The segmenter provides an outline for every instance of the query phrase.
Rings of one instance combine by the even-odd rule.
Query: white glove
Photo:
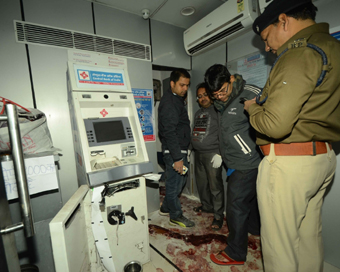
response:
[[[190,158],[192,151],[193,150],[188,150],[187,157],[187,161],[190,162]]]
[[[211,162],[213,166],[213,168],[219,168],[221,166],[222,162],[222,157],[220,155],[216,154],[215,154],[212,159]]]

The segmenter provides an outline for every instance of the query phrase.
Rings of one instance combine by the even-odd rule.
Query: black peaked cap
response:
[[[289,12],[290,11],[304,4],[310,3],[313,1],[309,0],[273,0],[264,10],[264,12],[258,17],[256,19],[253,24],[253,30],[256,34],[260,35],[261,32],[268,26],[276,21],[280,14]]]

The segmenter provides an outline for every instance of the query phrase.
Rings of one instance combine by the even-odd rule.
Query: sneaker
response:
[[[163,216],[168,216],[169,214],[169,212],[164,211],[163,207],[161,206],[159,210],[159,214]]]
[[[190,228],[195,226],[195,223],[191,221],[182,215],[174,219],[170,219],[169,222],[170,225],[175,225],[175,226],[177,225],[184,228]]]

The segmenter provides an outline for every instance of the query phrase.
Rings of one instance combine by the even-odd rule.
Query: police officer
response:
[[[321,208],[326,187],[331,183],[336,167],[336,157],[330,142],[340,141],[340,42],[329,35],[329,25],[325,23],[315,23],[316,8],[310,0],[274,0],[256,20],[253,25],[254,32],[260,35],[265,44],[265,49],[278,55],[261,96],[257,100],[245,101],[244,108],[249,112],[251,125],[257,130],[257,142],[265,156],[260,165],[257,182],[258,198],[261,220],[261,236],[265,272],[306,272],[323,271],[323,253],[321,229]]]

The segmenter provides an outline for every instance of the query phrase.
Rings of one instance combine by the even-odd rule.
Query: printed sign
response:
[[[124,85],[123,76],[122,74],[115,73],[111,73],[96,71],[78,69],[77,71],[78,77],[78,81],[81,83],[93,84],[110,85]]]
[[[74,64],[74,69],[76,80],[77,86],[78,88],[95,90],[96,89],[101,90],[105,89],[106,90],[127,90],[127,85],[124,74],[124,70],[120,69],[109,68],[101,67],[97,67],[82,65]]]
[[[144,141],[155,141],[156,137],[155,138],[154,125],[153,100],[153,90],[149,89],[132,89],[134,96],[137,111],[144,139]]]

